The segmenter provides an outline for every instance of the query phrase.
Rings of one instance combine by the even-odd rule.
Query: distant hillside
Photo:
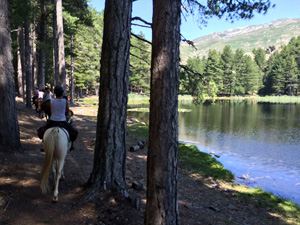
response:
[[[189,46],[186,42],[182,42],[180,46],[180,54],[182,63],[185,63],[188,58],[191,57],[198,56],[202,57],[207,55],[210,49],[215,49],[218,51],[222,51],[225,45],[230,45],[234,51],[237,49],[243,49],[247,53],[251,53],[254,48],[258,48],[260,47],[264,49],[268,48],[270,46],[274,46],[278,48],[282,45],[288,44],[288,43],[292,37],[296,37],[300,35],[300,18],[296,19],[288,18],[281,19],[275,20],[265,24],[248,26],[229,30],[222,32],[218,32],[203,36],[192,40],[197,50],[191,46]]]

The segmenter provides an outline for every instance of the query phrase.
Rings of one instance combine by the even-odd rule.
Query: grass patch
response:
[[[271,193],[266,192],[259,188],[248,188],[244,186],[240,185],[234,185],[234,190],[237,190],[237,194],[236,196],[242,201],[248,204],[253,204],[257,207],[267,209],[271,212],[269,213],[274,213],[284,217],[288,222],[290,224],[300,224],[300,209],[298,205],[290,201],[283,198],[277,197],[275,196]]]
[[[127,124],[127,132],[131,135],[141,139],[145,139],[148,140],[149,136],[149,128],[148,126],[141,123],[134,123],[132,124]]]
[[[131,108],[126,110],[129,112],[149,112],[149,108]]]
[[[146,95],[137,94],[133,94],[132,93],[128,94],[128,104],[131,105],[149,105],[150,103],[150,97]],[[78,103],[83,104],[90,105],[94,105],[95,102],[99,102],[99,98],[97,97],[90,97],[88,98],[82,98],[77,101]],[[190,95],[179,95],[177,99],[181,102],[189,101],[188,102],[193,100],[193,97]],[[95,105],[95,107],[98,107],[98,105]]]
[[[132,109],[127,109],[127,111],[136,112],[148,112],[150,111],[149,108],[130,108]],[[193,110],[189,109],[178,108],[178,112],[190,112]]]
[[[266,103],[275,103],[279,104],[294,103],[300,103],[300,96],[285,96],[287,95],[281,96],[260,96],[256,95],[258,96],[241,96],[223,97],[216,97],[215,100],[218,101],[236,101],[240,102],[245,101],[253,102]]]
[[[210,155],[206,153],[200,152],[196,146],[192,146],[180,143],[179,144],[179,153],[178,151],[179,157],[179,162],[181,166],[185,168],[194,173],[196,173],[213,177],[220,180],[233,181],[234,177],[231,171],[225,169],[222,164],[215,159],[215,158]]]
[[[300,97],[298,96],[289,96],[283,95],[285,96],[266,96],[262,97],[258,96],[254,99],[258,102],[262,102],[277,103],[300,103]]]
[[[143,105],[147,104],[145,105],[149,104],[149,100],[150,100],[149,96],[145,95],[135,94],[130,93],[129,95],[128,93],[128,104],[134,104],[132,105],[136,104]]]
[[[178,101],[181,102],[187,102],[185,101],[190,102],[193,100],[193,97],[190,95],[179,95],[178,97]]]
[[[88,98],[80,98],[78,101],[79,103],[84,104],[90,105],[94,105],[95,102],[99,102],[99,98],[97,97],[90,97]]]

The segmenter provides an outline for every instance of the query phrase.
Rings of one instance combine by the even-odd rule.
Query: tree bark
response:
[[[64,89],[66,92],[66,70],[65,66],[64,39],[63,23],[62,6],[62,0],[56,0],[56,7],[57,25],[58,45],[58,60],[59,76],[59,80],[60,84]]]
[[[70,104],[74,104],[74,99],[73,101],[74,95],[74,55],[73,57],[74,49],[74,36],[72,33],[71,38],[71,72],[70,89]]]
[[[34,90],[36,86],[37,88],[38,82],[37,73],[37,69],[36,64],[37,66],[36,55],[36,23],[35,18],[33,23],[32,30],[32,61],[32,89]]]
[[[24,37],[23,26],[20,26],[19,29],[18,42],[20,51],[20,55],[21,71],[21,89],[20,91],[22,99],[23,97],[23,102],[25,102],[25,91],[26,71],[25,58],[25,54]]]
[[[3,149],[11,149],[22,150],[18,123],[16,106],[15,99],[15,89],[13,75],[13,68],[12,64],[10,26],[9,15],[8,0],[0,0],[0,44],[1,42],[0,49],[0,101],[1,105],[0,110],[0,146],[8,148]]]
[[[93,169],[88,182],[88,189],[84,199],[88,200],[93,198],[101,191],[112,189],[118,191],[128,197],[125,176],[126,148],[125,144],[126,128],[127,105],[128,97],[129,69],[130,33],[132,0],[111,0],[106,2],[104,16],[104,31],[101,58],[100,81],[99,109],[97,119],[97,131]]]
[[[32,106],[31,101],[32,83],[32,74],[31,59],[31,55],[30,36],[30,24],[28,20],[26,20],[25,23],[25,48],[26,74],[26,106],[29,108],[33,107]]]
[[[24,47],[23,32],[23,28],[24,27],[20,26],[18,28],[18,64],[18,93],[19,97],[23,97],[24,96],[24,92],[23,88],[24,84],[23,77],[23,67],[25,67],[24,58],[23,59],[24,51]]]
[[[179,70],[180,19],[180,14],[181,0],[153,0],[153,19],[152,42],[151,81],[150,105],[149,143],[147,165],[147,198],[145,224],[154,224],[158,225],[167,224],[179,224],[179,218],[177,192],[177,183],[178,177],[177,172],[178,150],[178,94],[179,80],[178,76]]]
[[[58,55],[57,38],[57,25],[56,8],[56,0],[54,0],[54,4],[53,19],[53,60],[54,72],[55,82],[55,86],[59,85],[58,78],[59,74],[58,63]]]
[[[45,0],[41,0],[40,2],[41,8],[40,26],[39,39],[40,44],[39,47],[39,53],[38,76],[38,85],[39,89],[41,89],[45,88],[45,77],[46,57],[46,44],[47,34],[46,30],[47,26],[46,15],[46,9]]]

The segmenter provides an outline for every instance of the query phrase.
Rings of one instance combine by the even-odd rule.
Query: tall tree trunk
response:
[[[37,80],[37,71],[36,64],[37,66],[36,57],[36,22],[35,19],[32,27],[32,45],[31,43],[32,49],[32,89],[34,90],[37,85],[38,85]]]
[[[111,0],[106,2],[104,16],[104,31],[101,58],[100,81],[99,109],[97,119],[97,133],[93,169],[88,182],[89,189],[86,194],[86,199],[91,199],[97,195],[100,191],[108,189],[113,189],[123,193],[126,197],[128,194],[125,177],[126,148],[125,144],[127,105],[128,97],[129,71],[130,30],[131,16],[132,0]]]
[[[25,63],[24,62],[23,53],[24,55],[24,48],[23,31],[23,27],[21,26],[19,26],[18,31],[18,54],[17,52],[18,58],[18,93],[19,97],[23,97],[24,96],[23,87],[24,84],[23,79],[23,68]]]
[[[20,26],[19,29],[19,33],[18,40],[20,51],[21,67],[22,73],[21,82],[22,86],[21,95],[23,99],[23,102],[25,102],[25,96],[26,72],[25,55],[24,37],[23,26]]]
[[[41,6],[40,28],[39,40],[40,44],[39,55],[38,74],[38,86],[41,90],[42,89],[45,87],[45,74],[46,54],[46,42],[47,34],[46,29],[47,25],[46,20],[46,9],[45,0],[41,0],[40,2]]]
[[[63,24],[62,5],[62,0],[56,0],[56,9],[57,21],[58,49],[58,61],[59,75],[60,81],[59,79],[60,84],[64,89],[66,92],[66,73],[65,62],[64,45],[64,41]]]
[[[74,99],[74,58],[73,54],[74,50],[74,36],[72,33],[71,38],[71,72],[70,89],[70,104],[73,104],[74,102],[73,97]]]
[[[177,192],[177,184],[178,176],[177,172],[178,150],[178,99],[179,77],[178,79],[179,57],[180,29],[180,14],[181,0],[153,0],[153,19],[152,42],[151,82],[150,105],[149,143],[147,165],[147,198],[145,224],[154,224],[158,225],[167,224],[179,224],[179,218]]]
[[[21,58],[20,49],[18,46],[17,55],[17,93],[18,97],[21,97],[23,95],[22,90],[22,73]]]
[[[8,0],[0,0],[0,44],[1,42],[0,49],[0,100],[1,104],[0,111],[0,147],[6,147],[10,149],[22,150],[17,116],[17,112],[15,98],[15,89],[13,75],[12,57],[11,52],[12,51],[11,44],[10,28],[9,13]]]
[[[31,59],[31,55],[30,36],[30,24],[28,20],[26,20],[25,23],[25,51],[26,77],[26,106],[30,108],[32,107],[31,101],[32,83],[32,74]]]
[[[56,0],[54,0],[54,4],[53,19],[53,62],[54,72],[55,82],[55,86],[59,85],[58,76],[59,76],[58,61],[58,55],[57,38],[57,24],[56,7]]]

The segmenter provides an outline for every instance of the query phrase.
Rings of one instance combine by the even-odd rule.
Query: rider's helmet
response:
[[[57,97],[61,97],[63,95],[64,91],[63,87],[59,86],[56,86],[54,90],[54,92],[56,96]]]

